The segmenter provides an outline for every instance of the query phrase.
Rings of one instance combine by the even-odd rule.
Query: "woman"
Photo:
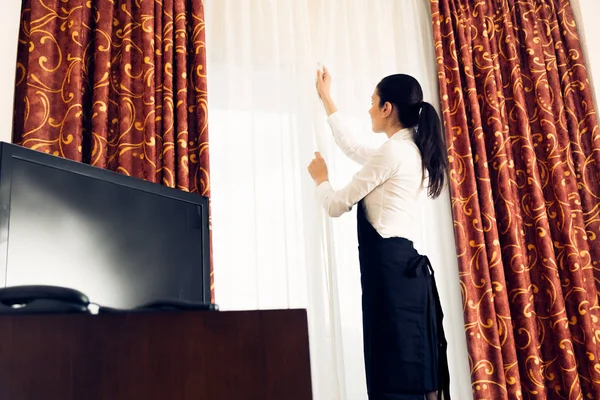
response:
[[[392,399],[396,400],[449,398],[449,380],[441,309],[432,270],[427,257],[420,256],[413,246],[413,240],[418,236],[420,208],[424,196],[438,197],[444,187],[447,170],[447,157],[438,116],[432,105],[424,101],[421,87],[414,77],[401,74],[386,77],[377,86],[372,96],[372,106],[369,111],[373,132],[386,134],[388,139],[379,149],[363,146],[349,134],[330,96],[331,76],[326,68],[317,72],[317,90],[325,108],[336,143],[347,156],[363,166],[347,186],[336,192],[329,183],[326,163],[318,152],[307,169],[317,185],[318,196],[330,217],[337,217],[350,210],[357,202],[359,257],[361,273],[364,351],[367,388],[370,400]]]

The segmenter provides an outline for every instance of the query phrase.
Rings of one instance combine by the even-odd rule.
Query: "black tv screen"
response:
[[[208,232],[208,198],[185,192],[6,143],[0,144],[0,286],[49,285],[73,288],[85,293],[93,303],[108,307],[131,308],[156,300],[173,299],[210,303],[209,249]]]

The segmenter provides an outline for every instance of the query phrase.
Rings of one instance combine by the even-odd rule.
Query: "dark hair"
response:
[[[423,91],[417,80],[411,76],[403,74],[396,74],[385,77],[377,86],[377,91],[380,98],[380,107],[383,107],[386,102],[390,103],[396,111],[399,122],[405,128],[415,127],[414,137],[415,143],[421,152],[423,168],[427,170],[429,178],[428,195],[433,198],[437,198],[441,193],[445,183],[448,166],[448,158],[439,118],[435,109],[431,104],[423,101]]]

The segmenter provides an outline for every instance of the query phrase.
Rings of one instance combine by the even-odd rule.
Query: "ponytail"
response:
[[[428,189],[428,196],[434,198],[439,197],[444,187],[446,180],[446,174],[448,167],[448,162],[447,153],[443,136],[439,117],[434,107],[429,102],[422,102],[417,125],[415,128],[414,140],[421,153],[424,170],[427,171],[429,180]]]
[[[417,80],[412,76],[404,74],[395,74],[383,78],[379,83],[376,88],[380,98],[380,108],[387,102],[391,103],[396,110],[398,121],[403,128],[415,127],[414,140],[421,153],[423,168],[423,172],[427,171],[429,180],[428,189],[428,196],[434,198],[439,197],[445,185],[448,165],[447,153],[442,133],[440,120],[434,107],[429,103],[423,101],[423,91]]]

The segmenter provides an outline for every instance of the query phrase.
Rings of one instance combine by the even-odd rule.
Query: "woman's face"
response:
[[[387,120],[391,110],[391,106],[389,103],[385,103],[382,108],[380,105],[380,98],[377,89],[375,89],[371,97],[371,109],[370,107],[369,112],[371,119],[373,133],[378,133],[385,132],[388,121]]]

